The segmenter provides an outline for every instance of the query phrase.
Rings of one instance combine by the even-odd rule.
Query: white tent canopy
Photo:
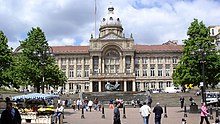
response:
[[[56,98],[60,97],[57,95],[49,94],[35,93],[30,93],[32,94],[21,95],[12,97],[12,100],[23,99],[45,99]]]

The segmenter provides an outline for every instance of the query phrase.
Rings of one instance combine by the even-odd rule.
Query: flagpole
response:
[[[94,31],[95,35],[94,33],[95,36],[94,37],[96,40],[96,13],[97,11],[96,0],[95,1],[95,11],[94,9],[95,13],[95,27]]]

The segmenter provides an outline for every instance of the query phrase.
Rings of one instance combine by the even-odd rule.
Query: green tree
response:
[[[199,22],[197,21],[199,20],[195,19],[194,20],[188,29],[187,36],[188,34],[188,39],[184,40],[183,43],[184,43],[183,48],[183,54],[177,67],[176,68],[175,72],[173,74],[173,79],[175,84],[185,85],[186,84],[190,84],[199,85],[200,82],[203,82],[202,67],[204,62],[204,77],[206,84],[206,85],[210,85],[213,86],[219,82],[220,80],[220,72],[219,74],[220,66],[220,59],[218,54],[217,56],[217,51],[215,50],[216,46],[213,39],[211,38],[210,37],[209,32],[209,28],[206,27],[203,23],[204,22]]]
[[[13,63],[12,52],[12,48],[9,48],[8,44],[7,46],[8,40],[2,31],[0,31],[0,86],[7,86],[14,85],[11,83],[11,79],[9,75],[10,70],[9,72],[10,67]]]
[[[45,85],[54,86],[60,85],[64,84],[67,78],[66,78],[64,74],[58,67],[55,63],[55,59],[51,56],[49,55],[45,55],[49,48],[50,49],[52,48],[48,46],[48,42],[47,42],[43,31],[38,27],[36,28],[32,28],[32,30],[28,33],[28,37],[24,41],[20,41],[22,49],[22,51],[20,55],[18,55],[17,60],[17,69],[20,73],[19,75],[23,77],[17,80],[23,80],[23,84],[21,85],[33,85],[37,90],[37,92],[40,92],[40,89],[44,88]],[[43,78],[41,77],[45,77],[44,80],[44,85],[43,82]],[[43,56],[38,56],[36,55],[41,55]],[[33,54],[36,53],[38,53],[37,54]]]

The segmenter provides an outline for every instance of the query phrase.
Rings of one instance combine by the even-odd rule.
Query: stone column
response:
[[[139,69],[140,73],[139,73],[141,78],[142,76],[143,78],[143,66],[142,57],[140,57],[140,61],[139,66],[140,64]]]
[[[136,91],[135,81],[132,81],[132,91]]]
[[[89,75],[92,75],[93,71],[93,56],[90,57],[90,62],[89,71],[90,71]]]
[[[61,70],[61,58],[58,58],[58,66]]]
[[[124,81],[124,91],[127,91],[127,81]]]
[[[101,81],[97,82],[99,83],[98,85],[98,89],[100,93],[101,91]]]
[[[82,60],[82,64],[81,62],[82,66],[82,71],[81,69],[82,73],[81,72],[82,76],[83,77],[84,77],[85,69],[85,61],[84,60],[85,58],[83,56]]]
[[[67,58],[66,61],[66,76],[68,80],[69,77],[69,58]]]
[[[134,56],[131,56],[131,72],[133,75],[134,71]]]
[[[77,78],[77,73],[76,75],[77,71],[77,67],[76,69],[77,65],[76,62],[76,58],[73,59],[74,69],[74,78]]]
[[[93,92],[93,82],[91,80],[89,83],[89,92]]]
[[[103,57],[102,62],[102,73],[105,73],[105,69],[104,65],[105,61]]]
[[[140,82],[140,90],[142,91],[146,90],[144,88],[144,82]]]
[[[124,66],[126,66],[125,62],[126,64],[125,59],[126,56],[123,56],[122,59],[123,59],[122,62],[122,73],[126,73],[126,67]]]
[[[119,67],[120,65],[119,69],[119,73],[124,73],[123,67],[124,65],[123,60],[123,56],[120,56],[120,63]]]
[[[101,65],[101,61],[102,59],[100,55],[99,58],[99,66],[98,64],[99,68],[98,66],[99,70],[98,69],[99,76],[101,73],[101,69],[102,69]]]

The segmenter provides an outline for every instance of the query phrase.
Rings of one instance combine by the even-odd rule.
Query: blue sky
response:
[[[182,40],[187,38],[186,32],[190,24],[194,18],[204,22],[206,26],[220,25],[220,2],[217,0],[96,0],[97,4],[96,31],[98,31],[101,19],[107,15],[107,9],[111,1],[115,9],[115,14],[121,19],[125,36],[129,37],[132,32],[135,44],[161,44],[169,40],[178,40],[178,44],[182,44]],[[49,45],[53,46],[76,45],[89,45],[89,41],[91,34],[95,32],[94,0],[20,0],[19,1],[13,0],[0,0],[0,28],[6,35],[9,41],[9,46],[15,48],[19,46],[19,41],[24,40],[27,36],[26,34],[30,31],[32,27],[40,27],[45,33],[46,37],[49,42]]]

